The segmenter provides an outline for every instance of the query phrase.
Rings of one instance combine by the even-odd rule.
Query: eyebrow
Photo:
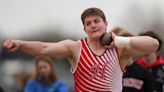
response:
[[[91,21],[98,20],[100,19],[98,18],[97,16],[96,18]],[[91,22],[89,20],[87,21],[88,20],[84,21],[84,23],[89,22]]]

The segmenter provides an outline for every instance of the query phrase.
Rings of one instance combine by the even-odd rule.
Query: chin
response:
[[[95,37],[91,37],[91,39],[100,39],[100,36],[93,36]]]

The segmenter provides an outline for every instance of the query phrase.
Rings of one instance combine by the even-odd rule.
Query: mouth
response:
[[[99,31],[100,30],[94,30],[90,33],[95,33]]]

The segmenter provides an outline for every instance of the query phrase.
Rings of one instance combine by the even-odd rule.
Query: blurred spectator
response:
[[[130,58],[127,60],[125,60],[129,62],[128,63],[126,67],[126,70],[123,75],[123,91],[121,92],[153,92],[154,88],[153,90],[153,81],[151,73],[145,68],[144,68],[135,62],[133,61],[132,57]],[[134,36],[132,34],[119,27],[117,27],[113,29],[113,32],[119,36],[123,36],[128,37]]]
[[[49,57],[44,56],[42,57],[37,57],[36,59],[35,66],[36,70],[32,78],[32,80],[29,80],[26,85],[25,88],[24,92],[68,92],[68,86],[63,83],[63,82],[58,80],[57,77],[57,76],[54,69],[53,62],[52,62],[53,60]]]
[[[161,48],[162,44],[162,40],[160,38],[155,32],[151,31],[146,31],[148,32],[141,33],[138,35],[146,36],[150,36],[158,40],[159,42],[159,46],[158,51],[150,54],[150,53],[143,56],[145,57],[141,58],[140,58],[135,61],[140,64],[150,70],[153,76],[153,78],[155,82],[155,89],[156,91],[154,92],[164,92],[164,62],[162,56],[163,55],[158,55],[158,52]]]

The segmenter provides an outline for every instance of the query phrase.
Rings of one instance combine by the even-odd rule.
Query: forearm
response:
[[[130,47],[143,52],[148,53],[156,52],[156,50],[157,50],[159,46],[159,42],[155,39],[151,37],[147,36],[137,36],[135,37],[130,37]]]
[[[44,54],[42,53],[44,49],[45,47],[46,49],[46,44],[42,42],[36,41],[27,41],[17,40],[20,46],[19,49],[28,54],[36,56],[36,55],[40,55]]]

